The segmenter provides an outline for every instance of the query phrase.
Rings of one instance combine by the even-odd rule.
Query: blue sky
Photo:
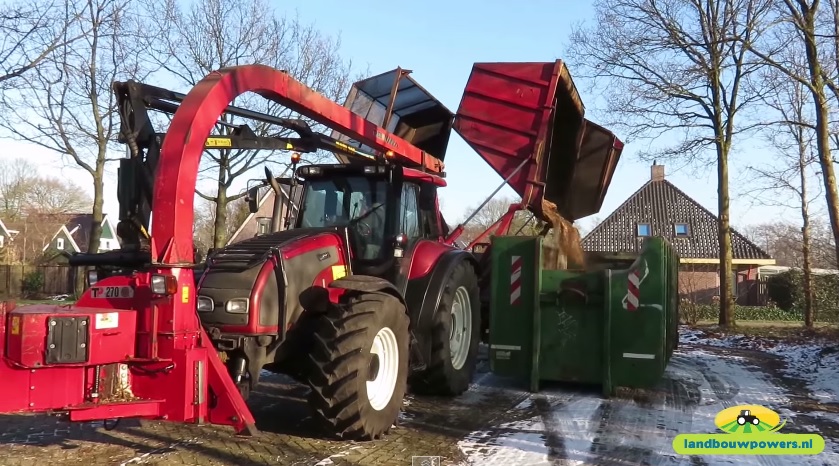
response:
[[[497,0],[398,2],[375,0],[359,0],[350,3],[333,0],[278,0],[272,3],[281,14],[298,12],[303,22],[312,22],[323,32],[341,34],[343,54],[363,69],[368,65],[372,73],[377,74],[399,66],[413,70],[413,77],[452,110],[456,110],[473,63],[485,61],[550,61],[561,59],[571,24],[590,18],[591,8],[588,2],[564,0],[531,0],[515,3]],[[446,159],[449,186],[442,193],[444,213],[450,224],[463,217],[469,207],[479,204],[502,180],[457,134],[453,132]],[[594,217],[604,218],[649,178],[649,163],[639,161],[636,155],[641,147],[630,143],[625,150],[600,214],[581,220],[583,226],[589,226]],[[698,173],[686,170],[674,173],[674,167],[667,167],[669,180],[716,214],[716,179],[712,166]],[[778,215],[789,217],[789,213],[758,205],[741,197],[732,202],[732,220],[736,227],[766,221]],[[79,172],[48,163],[56,157],[39,149],[17,143],[2,142],[6,153],[23,153],[42,162],[46,170],[66,174]],[[743,161],[766,155],[747,150],[734,161],[731,182],[733,196],[741,192],[745,185],[741,170]],[[590,108],[598,97],[584,92],[587,86],[577,78],[584,102],[589,107],[588,118],[598,122],[597,113]],[[106,200],[106,211],[116,214],[115,194]],[[116,194],[116,182],[112,179],[107,182],[106,192]],[[744,140],[742,147],[755,145]],[[506,189],[502,193],[513,195],[512,190]]]
[[[368,64],[374,74],[400,66],[413,70],[413,77],[452,110],[456,110],[473,63],[485,61],[552,61],[561,58],[572,24],[590,19],[593,10],[589,2],[565,0],[531,0],[516,3],[498,0],[485,0],[402,2],[360,0],[350,4],[333,0],[283,0],[275,3],[278,9],[297,10],[303,20],[312,21],[323,31],[340,31],[344,53],[360,65]],[[503,180],[454,132],[446,157],[448,186],[443,194],[444,212],[451,223],[462,216],[470,206],[477,205]],[[581,220],[583,226],[598,217],[604,218],[649,178],[649,163],[638,161],[639,144],[627,145],[600,214]],[[675,167],[667,167],[670,180],[713,212],[717,212],[716,175],[712,166],[697,173],[688,169],[675,172]],[[736,226],[765,221],[778,211],[754,204],[751,200],[732,203],[732,220]],[[742,190],[745,176],[739,172],[736,160],[731,180],[732,194]],[[591,109],[598,96],[585,94],[586,85],[577,77],[583,101]],[[740,162],[759,155],[744,150]],[[596,111],[588,110],[587,116],[597,122]],[[504,193],[513,195],[512,190],[505,189]],[[744,148],[753,144],[743,143]]]

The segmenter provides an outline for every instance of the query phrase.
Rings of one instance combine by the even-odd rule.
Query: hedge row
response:
[[[770,301],[780,309],[801,314],[804,308],[803,273],[799,270],[791,270],[770,277],[767,281],[767,290]],[[839,275],[812,275],[813,301],[816,319],[826,321],[837,321],[839,317]]]
[[[775,306],[735,306],[734,311],[734,315],[735,321],[803,321],[803,315],[795,311],[786,311]],[[682,320],[692,323],[699,321],[717,321],[719,317],[719,305],[696,305],[694,306],[682,304],[680,308]]]

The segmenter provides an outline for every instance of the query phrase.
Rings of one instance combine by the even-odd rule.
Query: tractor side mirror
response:
[[[258,210],[258,187],[255,187],[248,189],[247,194],[248,209],[250,213],[256,213]]]

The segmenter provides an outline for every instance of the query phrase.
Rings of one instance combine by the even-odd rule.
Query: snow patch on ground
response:
[[[815,411],[807,414],[809,417],[813,417],[823,419],[836,424],[839,425],[839,413],[828,412],[822,411]]]
[[[818,433],[817,429],[784,407],[791,401],[784,389],[775,385],[771,377],[742,357],[718,354],[698,348],[683,348],[676,352],[669,365],[666,376],[672,386],[669,395],[643,402],[622,398],[606,399],[595,393],[574,393],[552,390],[534,394],[512,406],[511,410],[533,410],[533,415],[513,422],[499,423],[469,434],[457,444],[468,460],[465,464],[494,466],[509,465],[539,466],[553,464],[583,465],[614,461],[628,464],[691,465],[694,458],[676,455],[672,447],[673,438],[680,433],[715,433],[714,417],[724,408],[745,404],[760,404],[775,410],[800,430]],[[814,465],[839,464],[839,449],[833,439],[827,438],[824,454],[813,456],[760,458],[749,456],[703,456],[700,462],[709,466],[728,465],[746,465],[779,466],[787,464]],[[839,415],[825,413],[818,415],[839,423]]]
[[[680,331],[680,343],[686,343],[731,348],[740,348],[764,351],[778,356],[784,360],[787,366],[783,373],[789,377],[802,380],[806,382],[811,393],[811,397],[822,402],[839,402],[839,346],[834,342],[816,342],[809,344],[792,344],[780,342],[765,338],[735,334],[709,335],[701,330],[681,326]]]

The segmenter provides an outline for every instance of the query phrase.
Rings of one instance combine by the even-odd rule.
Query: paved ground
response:
[[[656,389],[603,401],[595,391],[553,387],[533,396],[486,372],[483,365],[472,390],[455,400],[409,398],[399,426],[384,440],[357,444],[324,440],[314,431],[302,399],[305,389],[274,376],[260,388],[252,403],[262,435],[255,439],[235,438],[227,428],[188,426],[160,422],[124,423],[110,433],[94,423],[69,425],[51,418],[26,416],[0,416],[0,465],[60,464],[65,465],[100,465],[157,464],[224,465],[274,464],[289,465],[410,465],[412,456],[439,456],[443,465],[551,465],[574,464],[611,465],[637,464],[672,465],[756,464],[767,465],[796,464],[839,465],[839,399],[813,400],[805,382],[783,376],[784,363],[775,356],[744,349],[683,345],[674,357],[663,381]],[[827,440],[826,452],[818,457],[779,457],[759,458],[679,457],[672,453],[671,440],[679,432],[714,432],[713,416],[724,407],[747,403],[768,405],[789,419],[785,432],[819,431]]]

